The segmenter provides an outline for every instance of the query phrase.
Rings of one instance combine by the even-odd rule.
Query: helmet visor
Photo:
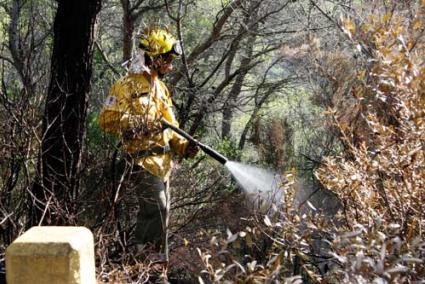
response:
[[[172,50],[171,50],[174,55],[177,56],[181,56],[182,54],[182,47],[180,41],[176,41],[173,45]]]

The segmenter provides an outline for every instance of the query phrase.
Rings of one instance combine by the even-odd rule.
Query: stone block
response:
[[[14,241],[6,250],[6,276],[8,284],[53,284],[57,283],[72,284],[70,283],[92,284],[96,283],[93,236],[90,230],[84,227],[46,226],[38,226],[30,229]]]

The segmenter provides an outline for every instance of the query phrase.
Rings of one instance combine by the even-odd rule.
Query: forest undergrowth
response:
[[[205,229],[200,243],[185,240],[185,247],[172,253],[183,254],[191,260],[179,265],[182,270],[171,270],[174,276],[181,274],[182,278],[201,283],[420,283],[425,280],[425,244],[424,240],[425,218],[425,164],[424,158],[425,128],[424,119],[425,105],[424,28],[425,2],[409,17],[391,12],[382,16],[371,16],[361,24],[349,18],[341,20],[341,26],[359,55],[354,77],[349,83],[331,77],[336,88],[335,105],[327,111],[329,125],[338,131],[343,150],[340,155],[325,157],[323,163],[315,172],[316,177],[324,187],[332,192],[338,197],[341,207],[337,214],[330,216],[309,202],[302,209],[295,202],[298,181],[289,173],[282,186],[284,200],[279,207],[275,206],[265,215],[249,213],[243,217],[239,215],[239,230],[214,234]],[[130,266],[137,271],[140,266]],[[123,275],[122,270],[114,275]],[[143,268],[149,270],[149,265]]]
[[[63,150],[76,155],[75,172],[58,176],[73,186],[55,183],[56,191],[44,190],[40,196],[34,196],[34,183],[43,178],[39,162],[44,136],[42,125],[45,97],[49,84],[49,60],[52,49],[55,4],[50,1],[8,0],[0,3],[0,62],[0,266],[4,259],[5,248],[33,224],[38,211],[44,214],[37,223],[86,226],[91,229],[95,238],[97,283],[328,283],[425,283],[425,40],[425,1],[303,1],[240,0],[230,1],[102,1],[99,17],[93,62],[92,89],[84,100],[87,104],[87,121],[81,121],[84,145],[79,151]],[[158,254],[148,246],[138,250],[134,240],[135,220],[138,208],[135,185],[122,174],[122,157],[117,139],[102,132],[96,122],[99,110],[111,84],[126,71],[119,64],[132,56],[132,42],[139,24],[158,15],[184,39],[185,58],[176,62],[175,70],[165,82],[172,92],[181,127],[232,160],[268,167],[283,174],[280,186],[282,201],[253,211],[252,201],[242,193],[225,168],[201,153],[193,160],[177,161],[171,179],[170,263],[155,263]],[[61,161],[65,170],[69,162],[65,156]]]

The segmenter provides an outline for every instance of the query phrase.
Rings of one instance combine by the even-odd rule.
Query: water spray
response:
[[[253,201],[253,205],[258,206],[258,204],[265,203],[270,204],[279,202],[280,198],[281,192],[277,192],[280,182],[279,176],[269,171],[255,167],[228,160],[227,158],[210,147],[200,142],[181,129],[171,124],[164,119],[161,119],[161,122],[165,128],[169,128],[188,140],[197,145],[205,153],[226,167],[244,191]]]
[[[210,147],[200,142],[190,135],[181,129],[171,124],[164,119],[161,119],[161,123],[166,127],[171,129],[183,137],[190,141],[194,143],[205,153],[222,164],[224,165],[228,162],[227,158]]]

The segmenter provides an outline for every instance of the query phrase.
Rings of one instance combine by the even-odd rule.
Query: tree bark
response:
[[[238,74],[232,87],[230,91],[227,99],[223,107],[223,111],[222,112],[223,116],[222,121],[222,139],[229,139],[231,135],[231,125],[233,118],[233,113],[237,105],[237,99],[242,91],[243,83],[247,74],[249,70],[244,70]],[[245,58],[243,58],[241,62],[241,66],[247,66],[251,63],[253,50],[253,44],[248,47],[248,51]]]
[[[233,85],[223,106],[222,116],[222,139],[227,139],[231,138],[231,126],[233,118],[233,114],[237,105],[237,100],[242,90],[243,84],[246,77],[249,71],[248,69],[244,69],[243,71],[238,74]],[[255,34],[259,26],[256,23],[252,28],[253,34],[248,36],[246,42],[246,50],[245,54],[240,63],[241,67],[250,65],[253,58],[253,54],[256,37]],[[231,67],[231,63],[225,67],[227,75],[230,71]],[[244,23],[247,25],[250,18],[248,16]],[[240,43],[240,39],[237,43],[238,47]],[[240,30],[241,34],[243,34],[243,30]],[[233,61],[232,57],[229,58]],[[256,13],[253,14],[256,16]]]
[[[86,97],[90,88],[90,80],[92,72],[92,64],[94,33],[96,16],[100,8],[101,0],[59,0],[54,23],[54,35],[53,50],[51,62],[51,76],[46,101],[43,123],[43,136],[40,155],[38,164],[40,177],[33,187],[33,191],[35,199],[32,223],[57,224],[73,224],[72,202],[78,194],[79,186],[79,174],[84,136],[87,105]]]
[[[131,11],[130,1],[126,0],[124,0],[120,2],[122,2],[123,12],[123,61],[127,61],[128,60],[132,57],[133,45],[133,37],[135,26],[135,21]]]

